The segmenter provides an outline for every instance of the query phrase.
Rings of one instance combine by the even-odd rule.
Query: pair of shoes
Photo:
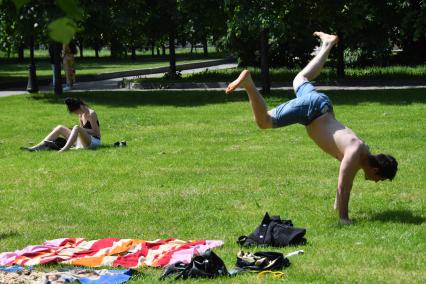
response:
[[[29,147],[20,147],[21,150],[25,150],[31,152],[38,151],[34,149],[35,148]]]
[[[35,152],[40,151],[47,150],[50,148],[45,144],[37,147],[20,147],[21,150],[25,150],[31,152]]]
[[[116,147],[123,147],[127,146],[127,142],[125,141],[118,141],[114,143],[113,146]]]

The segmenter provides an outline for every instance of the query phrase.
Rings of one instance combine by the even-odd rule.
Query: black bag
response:
[[[245,253],[241,251],[237,256],[236,266],[244,271],[253,271],[276,270],[280,270],[284,267],[290,266],[290,262],[288,258],[284,257],[283,253],[275,252],[268,252],[262,251],[254,253],[255,254],[249,253]]]
[[[44,141],[44,142],[50,150],[57,150],[57,151],[64,147],[67,141],[67,140],[61,137],[59,137],[53,141],[47,140]]]
[[[291,220],[281,220],[279,216],[274,216],[270,217],[268,213],[266,213],[260,225],[256,229],[253,233],[248,236],[242,236],[236,241],[242,246],[267,246],[282,247],[292,245],[305,244],[306,240],[304,236],[307,230],[303,228],[297,228],[293,227]]]
[[[180,262],[167,266],[164,271],[160,278],[161,281],[172,275],[177,273],[176,279],[200,278],[214,278],[220,276],[230,276],[222,260],[211,250],[207,250],[205,253],[198,255],[194,256],[189,264],[185,264]]]

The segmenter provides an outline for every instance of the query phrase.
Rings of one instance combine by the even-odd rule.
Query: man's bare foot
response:
[[[247,70],[243,70],[240,74],[238,78],[229,84],[225,91],[226,94],[228,94],[232,92],[237,88],[240,86],[243,86],[244,88],[244,85],[247,81],[248,78],[250,78],[250,72]]]
[[[319,37],[321,40],[323,44],[328,45],[333,45],[337,43],[338,41],[338,36],[334,35],[327,34],[323,32],[314,32],[313,35]]]

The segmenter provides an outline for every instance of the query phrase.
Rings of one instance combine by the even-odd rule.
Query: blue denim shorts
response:
[[[314,86],[309,81],[305,81],[296,89],[296,98],[286,102],[278,106],[270,111],[272,118],[273,127],[282,127],[298,123],[305,125],[310,124],[315,119],[325,113],[333,111],[332,103],[329,98],[325,94],[317,92]]]

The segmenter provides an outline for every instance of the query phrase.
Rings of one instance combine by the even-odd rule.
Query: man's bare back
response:
[[[326,113],[317,118],[305,127],[310,138],[323,150],[340,161],[342,161],[346,150],[355,147],[365,148],[368,152],[368,148],[362,140],[358,138],[352,130],[346,127],[336,120],[333,113]]]

